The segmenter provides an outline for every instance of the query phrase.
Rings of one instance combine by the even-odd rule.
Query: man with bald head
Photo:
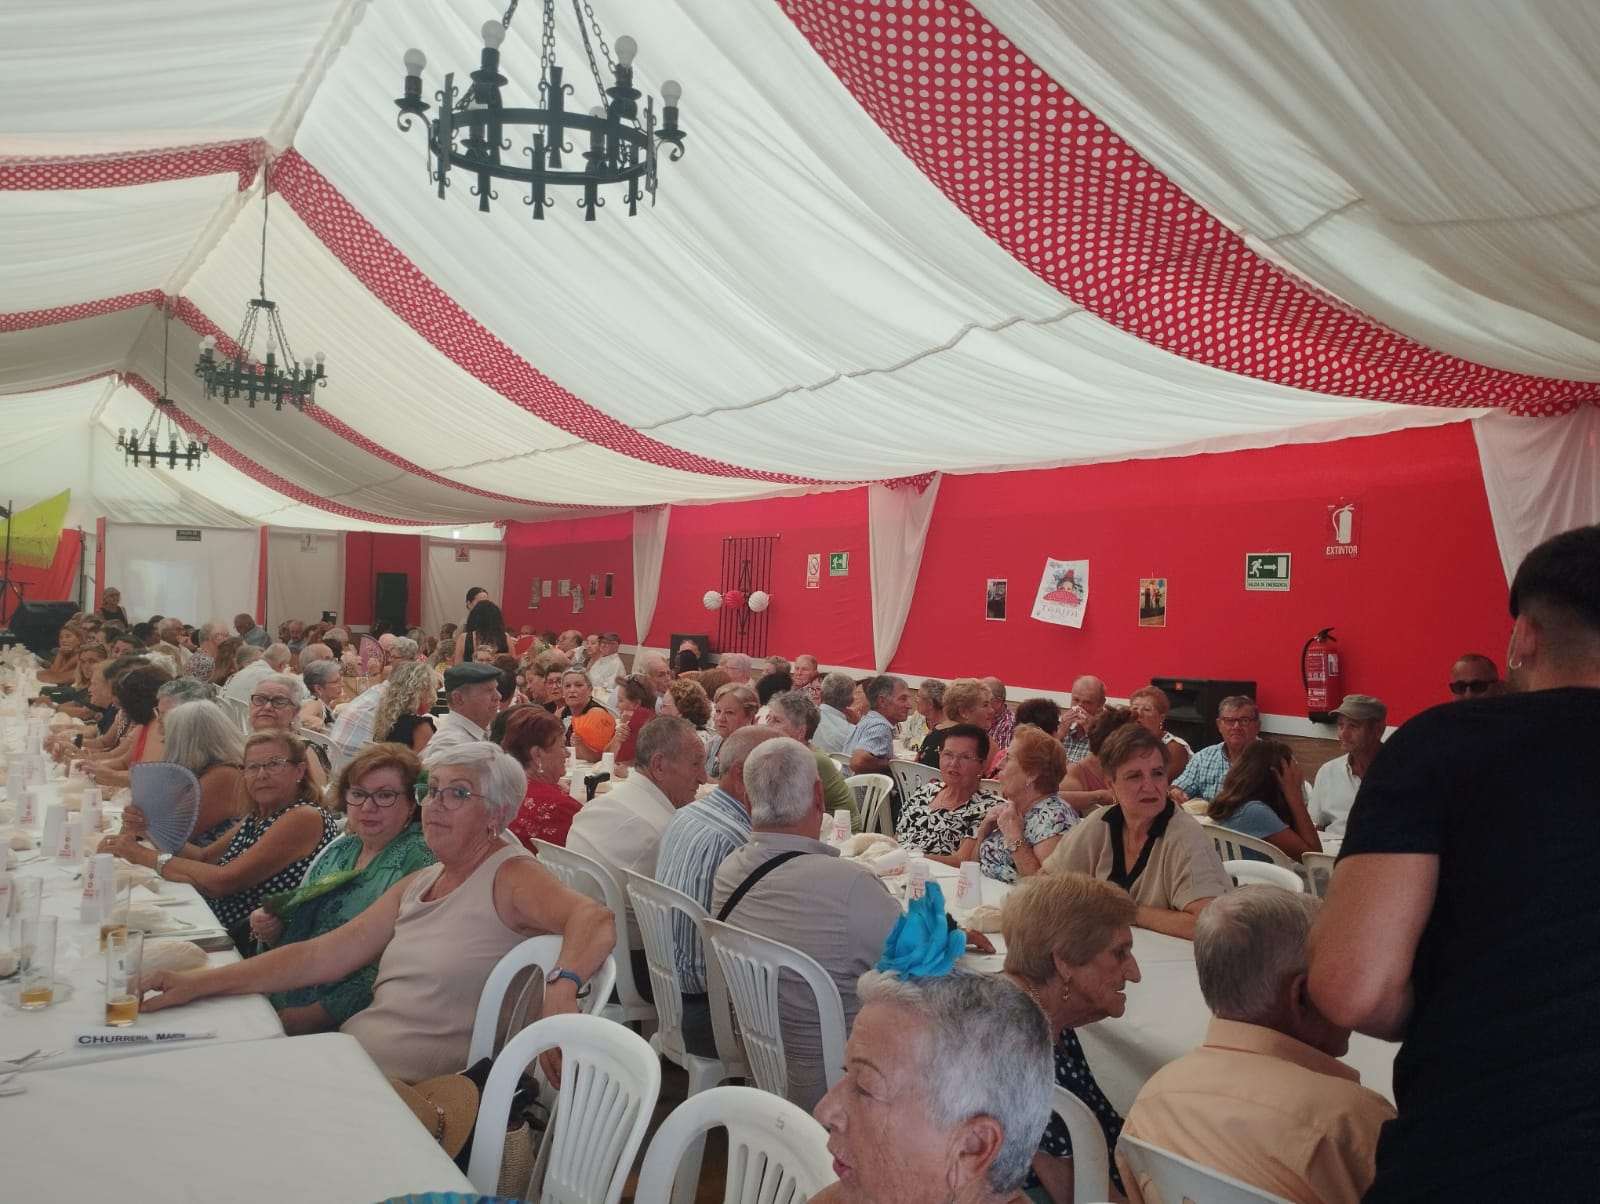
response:
[[[641,672],[646,677],[655,693],[656,699],[655,709],[659,710],[662,699],[674,678],[669,662],[663,654],[653,653],[643,658]]]
[[[1093,720],[1106,706],[1107,691],[1103,680],[1093,675],[1082,675],[1074,681],[1072,689],[1072,704],[1063,713],[1065,728],[1064,744],[1069,765],[1082,760],[1090,754],[1088,731]]]
[[[1495,662],[1487,656],[1480,653],[1467,653],[1456,660],[1451,668],[1449,690],[1454,700],[1498,696],[1504,692],[1504,683],[1501,679]]]
[[[820,707],[822,703],[819,665],[815,656],[808,654],[800,654],[795,658],[791,668],[791,675],[794,689],[803,693],[816,705]]]

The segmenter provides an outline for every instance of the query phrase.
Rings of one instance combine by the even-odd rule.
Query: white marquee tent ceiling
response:
[[[511,186],[481,215],[462,178],[441,203],[426,179],[421,137],[394,126],[404,49],[427,50],[426,90],[475,65],[479,25],[500,10],[475,0],[288,0],[268,7],[231,0],[38,0],[10,17],[0,57],[7,116],[0,125],[0,406],[10,436],[0,466],[14,483],[72,485],[83,514],[293,526],[418,528],[672,502],[709,502],[864,481],[1256,446],[1454,420],[1492,405],[1545,414],[1600,397],[1600,136],[1594,129],[1600,20],[1589,7],[1439,0],[1408,5],[1255,3],[1063,5],[1043,1],[601,0],[607,32],[637,36],[642,86],[682,79],[688,154],[663,168],[660,204],[628,220],[617,198],[588,225],[566,197],[538,224]],[[326,349],[330,379],[319,414],[272,413],[205,400],[190,370],[200,332],[234,332],[258,275],[263,158],[273,160],[267,286],[299,354]],[[218,452],[200,473],[121,470],[116,428],[142,423],[163,374],[160,298],[175,298],[167,388]],[[501,54],[512,103],[538,81],[538,4],[522,5]],[[561,55],[587,106],[581,47]]]

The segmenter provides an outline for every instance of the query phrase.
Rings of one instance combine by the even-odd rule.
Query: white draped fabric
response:
[[[1508,584],[1524,556],[1547,537],[1581,526],[1600,522],[1600,409],[1589,405],[1568,416],[1550,419],[1522,419],[1496,415],[1474,420],[1473,427],[1496,536]]]
[[[105,539],[105,584],[118,587],[126,599],[131,621],[145,620],[152,614],[192,616],[197,623],[216,618],[230,622],[235,613],[255,613],[258,606],[260,546],[259,531],[201,528],[198,541],[179,540],[179,529],[108,522]]]
[[[670,512],[668,506],[634,510],[632,556],[635,622],[637,644],[644,646],[654,615],[660,587]]]
[[[326,609],[339,607],[338,599],[344,597],[344,537],[343,533],[290,530],[271,528],[268,533],[267,562],[267,610],[263,622],[269,631],[276,632],[279,621],[314,618]]]
[[[868,491],[869,553],[875,667],[880,673],[886,670],[895,653],[909,613],[940,481],[936,475],[926,488],[871,486]]]
[[[465,610],[466,592],[478,585],[488,590],[496,602],[503,605],[503,588],[505,553],[503,545],[426,539],[424,545],[421,620],[425,630],[435,632],[446,622],[460,623]],[[458,559],[458,549],[466,551],[467,559]]]

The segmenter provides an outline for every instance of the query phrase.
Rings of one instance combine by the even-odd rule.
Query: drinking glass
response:
[[[129,932],[128,918],[131,910],[132,890],[132,879],[130,874],[125,887],[118,889],[113,879],[112,891],[113,905],[106,913],[107,918],[100,923],[99,947],[101,951],[106,951],[111,937],[118,934],[125,935]]]
[[[57,937],[57,916],[40,916],[31,920],[24,919],[21,925],[20,968],[21,977],[19,1003],[23,1010],[39,1010],[53,1003],[55,961]]]
[[[139,931],[123,931],[110,934],[107,940],[105,962],[105,1024],[114,1027],[125,1027],[133,1024],[138,1016],[140,997],[138,984],[141,968],[144,934]]]
[[[13,886],[14,898],[11,913],[23,921],[36,920],[40,917],[42,907],[43,879],[38,877],[18,877],[14,879]]]

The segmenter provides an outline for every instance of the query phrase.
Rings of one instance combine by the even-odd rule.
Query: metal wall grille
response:
[[[756,590],[771,592],[773,559],[778,536],[732,537],[723,540],[720,591],[738,590],[746,597]],[[719,611],[718,652],[742,652],[756,658],[767,655],[769,611],[753,612],[744,604],[736,609],[724,605]]]

